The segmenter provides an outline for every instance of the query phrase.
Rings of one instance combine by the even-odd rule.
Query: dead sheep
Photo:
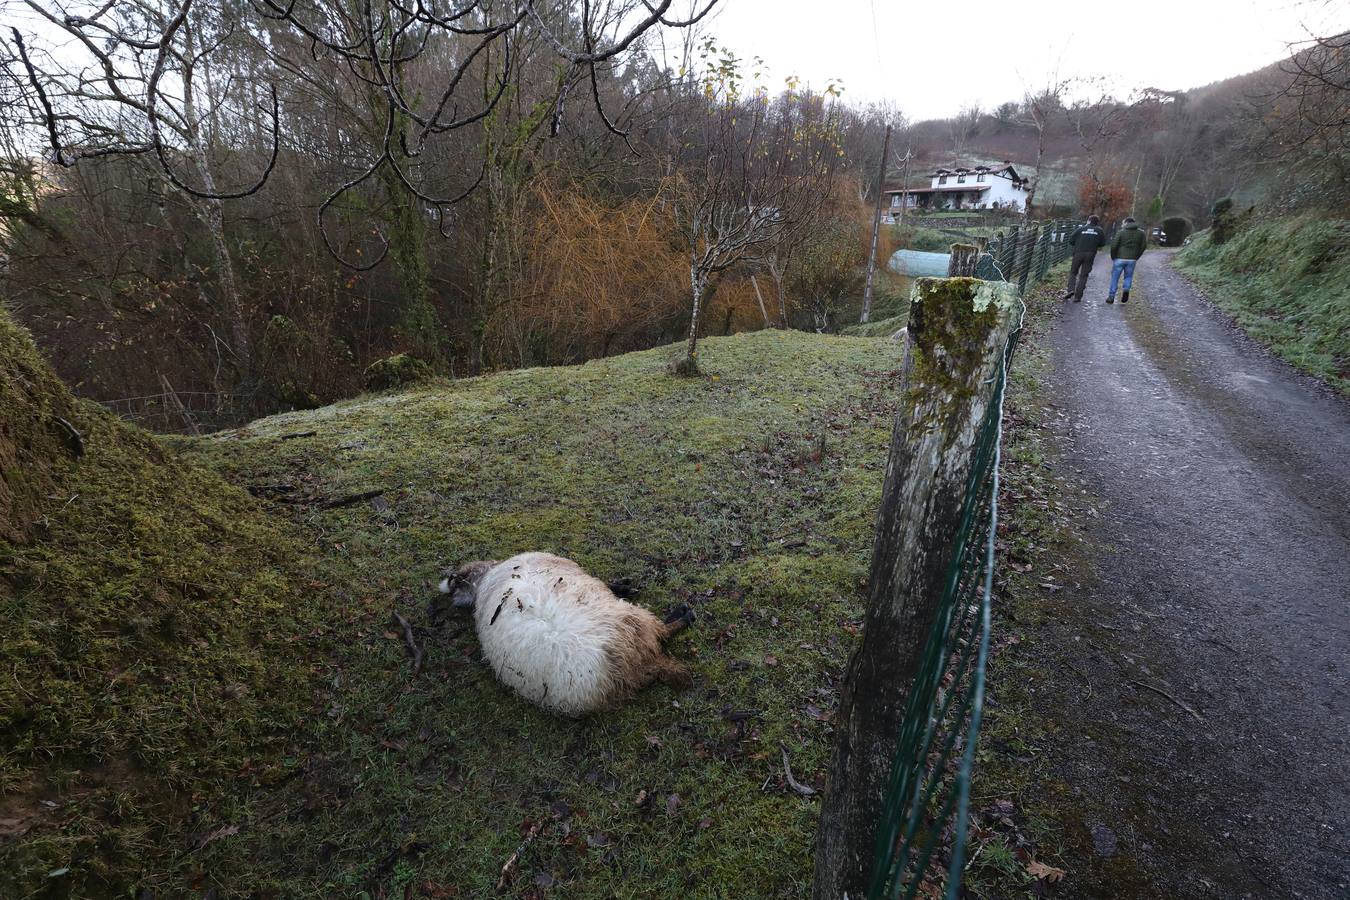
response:
[[[664,622],[650,612],[618,598],[608,585],[586,573],[576,562],[547,553],[530,552],[502,561],[476,561],[446,572],[439,591],[450,596],[453,607],[471,610],[483,654],[500,681],[542,708],[574,718],[617,706],[657,680],[677,688],[689,686],[689,668],[664,653],[663,643],[693,622],[694,614],[686,605],[674,609]]]

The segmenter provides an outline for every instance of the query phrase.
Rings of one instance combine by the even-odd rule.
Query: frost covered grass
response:
[[[1261,220],[1246,224],[1232,239],[1221,245],[1213,245],[1209,232],[1202,232],[1176,256],[1176,267],[1202,285],[1216,304],[1231,314],[1242,328],[1293,365],[1320,378],[1344,394],[1350,394],[1350,222],[1309,215]]]
[[[337,587],[306,600],[333,631],[332,652],[314,660],[322,687],[288,760],[293,779],[241,792],[203,827],[209,835],[236,828],[177,862],[177,877],[236,891],[287,896],[484,896],[495,890],[507,860],[525,843],[502,888],[510,895],[584,897],[803,896],[808,892],[817,801],[794,792],[784,775],[784,750],[797,780],[821,789],[840,675],[857,633],[896,390],[897,347],[885,341],[769,331],[702,342],[699,378],[667,375],[672,347],[572,367],[526,370],[353,400],[318,410],[277,416],[188,445],[190,455],[252,489],[316,541],[313,576]],[[635,601],[659,613],[682,601],[696,607],[699,621],[668,650],[695,670],[692,690],[652,687],[619,711],[570,722],[539,711],[497,683],[482,663],[467,619],[432,626],[424,612],[442,565],[536,549],[569,555],[602,579],[628,577],[640,589]],[[394,610],[411,620],[427,660],[414,678]],[[379,499],[325,509],[325,503],[374,491]]]

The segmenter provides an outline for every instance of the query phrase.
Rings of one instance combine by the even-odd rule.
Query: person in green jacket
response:
[[[1095,215],[1090,215],[1085,224],[1077,228],[1071,235],[1068,240],[1072,250],[1072,262],[1065,294],[1063,299],[1068,300],[1071,296],[1077,303],[1082,300],[1088,278],[1098,251],[1106,242],[1105,229],[1099,225],[1099,218]]]
[[[1109,251],[1113,262],[1109,293],[1106,301],[1109,305],[1114,303],[1118,283],[1123,272],[1123,290],[1121,302],[1126,303],[1129,298],[1134,271],[1137,261],[1146,250],[1147,236],[1134,218],[1128,217],[1124,220],[1122,229],[1117,232],[1110,245]]]

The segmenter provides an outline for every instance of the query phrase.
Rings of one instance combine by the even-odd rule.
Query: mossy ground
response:
[[[307,648],[312,633],[299,579],[305,548],[288,524],[268,517],[245,494],[202,467],[184,463],[151,437],[92,405],[75,402],[36,355],[27,336],[0,311],[0,394],[27,485],[41,473],[42,496],[11,511],[13,541],[0,534],[0,867],[0,896],[124,896],[135,887],[163,885],[173,860],[203,837],[202,814],[241,787],[281,778],[281,741],[309,706]],[[43,437],[56,410],[83,435],[83,455]],[[6,460],[6,483],[17,483]]]
[[[293,780],[248,792],[209,827],[232,830],[181,861],[179,875],[235,892],[298,896],[486,896],[496,888],[505,862],[538,824],[503,888],[512,895],[581,897],[796,897],[808,893],[817,802],[791,791],[783,772],[784,748],[797,780],[821,787],[839,676],[856,636],[897,387],[898,348],[886,341],[773,331],[703,341],[700,378],[675,378],[667,373],[672,347],[569,367],[517,371],[275,417],[192,444],[193,455],[262,494],[314,532],[317,576],[340,586],[345,601],[320,612],[339,638],[322,665],[323,695],[293,757]],[[681,601],[693,604],[700,618],[670,649],[697,673],[688,692],[653,687],[616,712],[570,722],[539,711],[494,682],[465,620],[432,627],[423,611],[443,565],[534,549],[572,556],[601,578],[630,577],[640,589],[636,601],[659,612]],[[399,629],[389,623],[395,609],[411,620],[427,658],[414,678]],[[384,490],[377,502],[323,509],[324,499]]]
[[[1177,268],[1205,288],[1209,297],[1221,308],[1230,313],[1244,330],[1295,366],[1322,379],[1342,393],[1350,396],[1350,222],[1308,214],[1294,218],[1258,220],[1244,225],[1233,239],[1221,245],[1213,244],[1207,231],[1198,235],[1175,258]]]

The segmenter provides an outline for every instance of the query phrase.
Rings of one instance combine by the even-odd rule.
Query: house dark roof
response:
[[[913,194],[943,192],[982,192],[991,188],[990,183],[969,182],[971,183],[941,185],[937,187],[907,188],[894,188],[883,190],[884,194],[908,193]]]
[[[982,173],[1005,175],[1015,181],[1023,180],[1012,164],[1006,162],[1001,165],[992,166],[988,165],[939,167],[934,170],[930,177],[939,177],[944,175]]]

